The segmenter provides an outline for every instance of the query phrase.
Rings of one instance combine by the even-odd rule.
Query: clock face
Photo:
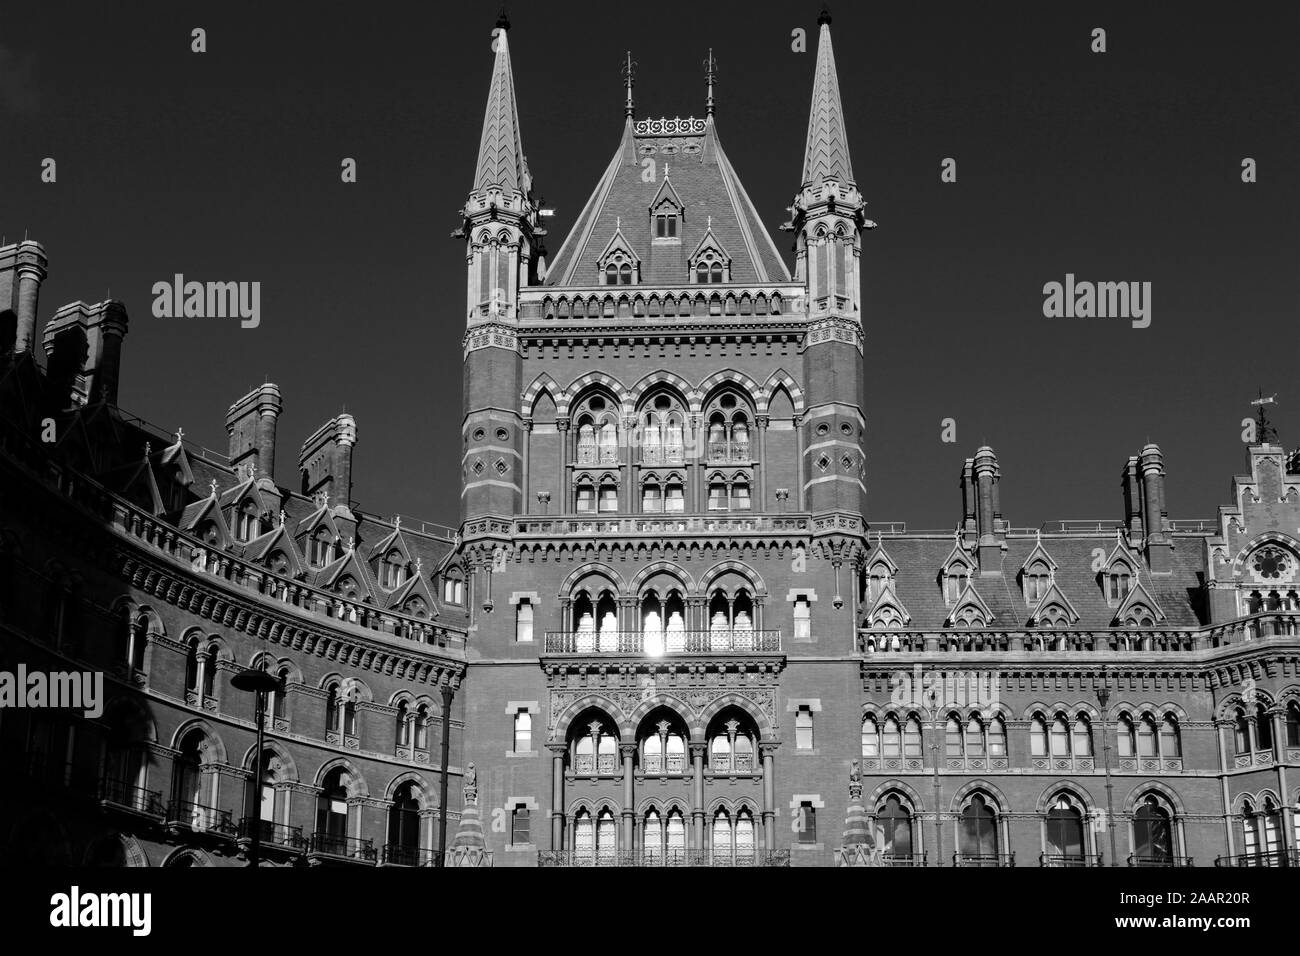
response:
[[[1262,579],[1269,580],[1274,580],[1282,577],[1288,571],[1288,563],[1287,556],[1281,551],[1275,548],[1266,548],[1261,550],[1254,556],[1253,567],[1256,575]]]

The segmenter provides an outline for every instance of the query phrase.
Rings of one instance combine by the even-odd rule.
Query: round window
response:
[[[498,441],[505,441],[508,439],[509,435],[508,431],[504,428],[499,428],[496,432],[496,437]]]
[[[1287,557],[1281,550],[1274,548],[1266,548],[1260,550],[1255,556],[1253,564],[1256,574],[1260,577],[1266,579],[1277,579],[1287,572]]]
[[[475,430],[472,437],[476,441],[481,441],[485,436],[485,431],[480,428]]]
[[[829,430],[829,426],[824,423],[820,423],[816,428],[816,434],[820,436],[827,434]]]

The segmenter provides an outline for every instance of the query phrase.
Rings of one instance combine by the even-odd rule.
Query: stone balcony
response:
[[[781,630],[754,630],[746,628],[716,628],[709,630],[668,630],[660,632],[630,632],[605,630],[547,631],[544,638],[544,653],[551,655],[628,655],[650,657],[663,657],[677,655],[740,654],[779,655],[782,651]]]

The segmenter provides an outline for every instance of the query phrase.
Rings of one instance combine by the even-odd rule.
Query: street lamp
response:
[[[939,736],[939,713],[940,697],[938,688],[932,686],[929,694],[931,709],[932,740],[931,747],[934,754],[933,782],[935,813],[936,853],[936,866],[943,866],[943,846],[941,802],[941,792]]]
[[[1106,667],[1103,665],[1101,672],[1101,683],[1096,692],[1101,714],[1101,726],[1107,807],[1107,824],[1111,861],[1111,866],[1117,866],[1117,856],[1115,830],[1115,822],[1113,810],[1113,784],[1111,774],[1109,736],[1107,730],[1107,706],[1112,693],[1106,682]]]
[[[258,868],[260,859],[261,829],[260,806],[263,768],[264,732],[264,719],[267,694],[279,688],[279,681],[265,670],[266,661],[263,655],[260,669],[247,669],[235,675],[231,680],[231,685],[238,690],[256,694],[256,747],[253,791],[255,796],[255,803],[259,810],[254,822],[250,852],[250,865]]]

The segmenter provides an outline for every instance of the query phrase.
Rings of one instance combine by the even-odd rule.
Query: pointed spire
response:
[[[853,181],[843,108],[841,102],[830,32],[830,14],[824,7],[818,21],[820,30],[803,174],[804,185],[815,184],[823,179],[834,177],[846,182]]]
[[[521,141],[508,41],[509,23],[503,8],[495,32],[495,56],[473,188],[474,192],[495,185],[507,193],[518,190],[526,193],[526,170]]]
[[[634,118],[635,112],[633,95],[634,79],[636,64],[629,49],[626,53],[625,61],[621,71],[625,80],[626,98],[625,115],[630,119]]]
[[[713,54],[712,47],[708,52],[708,56],[704,63],[706,70],[707,96],[706,103],[706,115],[710,117],[714,115],[715,108],[714,95],[714,86],[717,75],[716,61]]]

